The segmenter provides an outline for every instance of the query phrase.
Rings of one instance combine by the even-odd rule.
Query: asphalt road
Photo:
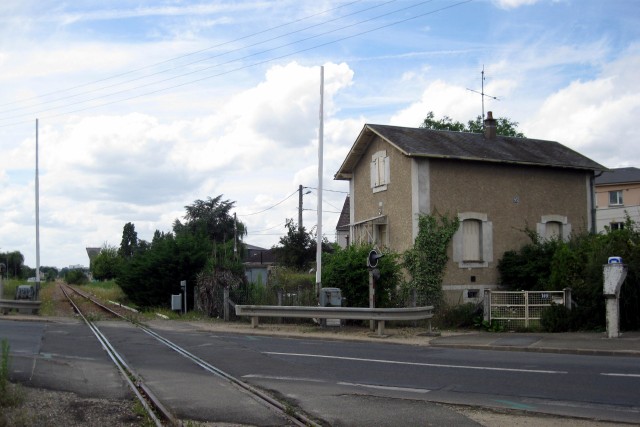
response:
[[[475,426],[479,424],[439,404],[448,403],[508,409],[621,422],[640,422],[640,365],[637,358],[452,349],[369,342],[356,342],[274,337],[240,334],[162,330],[157,332],[228,373],[280,396],[326,424],[359,426],[434,425]],[[86,327],[74,321],[59,323],[0,321],[0,337],[9,338],[13,356],[12,377],[30,385],[76,392],[85,396],[125,398],[130,395],[105,353]],[[165,349],[130,325],[115,321],[99,323],[101,329],[124,355],[128,362],[147,380],[150,387],[182,417],[196,420],[239,421],[255,425],[279,425],[278,420],[220,379],[184,362],[176,353]]]
[[[331,341],[230,334],[191,333],[163,331],[167,337],[231,374],[262,387],[274,390],[299,403],[301,407],[318,415],[324,396],[368,396],[426,402],[437,402],[510,409],[621,422],[640,422],[640,365],[637,358],[468,350],[398,345],[383,343]]]

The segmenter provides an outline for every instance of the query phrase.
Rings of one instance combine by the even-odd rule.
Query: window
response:
[[[609,205],[612,206],[618,206],[623,205],[623,197],[622,190],[618,190],[616,191],[610,191],[609,194]]]
[[[376,152],[373,156],[370,167],[371,173],[371,187],[374,192],[383,191],[387,189],[387,185],[390,181],[390,171],[389,158],[386,154],[386,150]]]
[[[614,222],[610,223],[610,229],[613,230],[620,230],[624,229],[624,223],[622,222]]]
[[[380,249],[388,246],[387,224],[376,224],[374,230],[374,237],[375,245]]]
[[[568,240],[572,229],[571,225],[568,221],[568,217],[564,215],[552,214],[541,216],[540,222],[536,224],[536,231],[539,236],[547,240],[559,239],[564,241]]]
[[[481,221],[474,219],[467,219],[462,222],[463,240],[463,262],[478,262],[482,261],[481,250],[482,244],[481,231],[482,225]]]
[[[548,240],[552,240],[562,238],[562,223],[558,221],[550,221],[545,224],[545,238]]]
[[[453,261],[457,263],[460,268],[479,268],[488,267],[489,263],[493,261],[492,222],[488,221],[487,214],[474,212],[464,212],[457,215],[460,221],[460,227],[453,237]]]

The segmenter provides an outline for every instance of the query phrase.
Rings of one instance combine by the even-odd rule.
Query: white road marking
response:
[[[325,383],[326,381],[318,379],[306,378],[301,378],[281,376],[273,376],[257,374],[248,374],[241,377],[244,378],[256,378],[265,379],[278,380],[291,381],[312,382]]]
[[[640,374],[632,374],[614,373],[600,373],[600,375],[607,376],[626,377],[640,378]]]
[[[386,386],[368,384],[352,383],[344,382],[339,382],[336,384],[340,385],[361,387],[386,390],[399,391],[418,393],[427,393],[431,391],[427,389],[411,388],[402,387]]]
[[[568,371],[539,370],[525,369],[490,367],[478,366],[456,365],[438,364],[414,362],[409,362],[389,360],[373,359],[360,358],[337,356],[320,355],[312,354],[288,353],[276,352],[265,352],[262,354],[279,355],[283,356],[300,357],[321,358],[332,359],[356,361],[367,362],[392,364],[418,366],[444,368],[482,370],[512,372],[530,373],[547,374],[568,374]]]

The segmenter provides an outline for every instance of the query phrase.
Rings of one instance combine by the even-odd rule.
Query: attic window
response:
[[[386,154],[386,150],[376,152],[372,157],[372,160],[370,165],[371,179],[371,187],[374,192],[383,191],[387,189],[387,185],[390,181],[390,173],[389,158]]]

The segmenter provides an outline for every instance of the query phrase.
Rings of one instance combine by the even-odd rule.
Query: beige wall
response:
[[[382,202],[382,214],[388,217],[389,248],[400,253],[413,246],[413,212],[423,209],[456,215],[463,212],[474,212],[486,214],[492,225],[492,259],[486,267],[462,268],[453,259],[453,249],[449,248],[449,262],[443,284],[456,290],[458,296],[465,287],[481,289],[495,286],[499,279],[496,266],[505,251],[518,249],[530,241],[522,231],[526,226],[535,231],[543,215],[553,215],[566,216],[573,232],[587,231],[589,225],[588,178],[590,172],[516,165],[435,159],[410,159],[382,140],[376,137],[369,146],[354,171],[352,186],[353,215],[352,222],[356,223],[379,215],[379,203]],[[385,191],[373,193],[370,183],[370,163],[372,155],[381,150],[386,150],[390,161],[390,182]],[[414,183],[420,181],[415,177],[416,171],[427,176],[426,195],[420,195],[421,201],[415,202],[416,193],[412,194],[412,169]]]
[[[463,212],[477,212],[486,214],[493,227],[492,243],[493,251],[493,261],[489,263],[488,268],[461,268],[452,261],[452,247],[448,248],[450,260],[444,282],[453,285],[474,284],[470,281],[475,275],[475,285],[495,285],[498,280],[497,264],[505,251],[519,249],[530,241],[522,231],[527,227],[535,231],[543,215],[557,215],[566,216],[573,232],[588,230],[589,219],[587,173],[570,170],[474,162],[462,162],[447,160],[430,161],[431,209],[443,213],[457,214]]]
[[[605,227],[615,222],[625,222],[627,214],[635,222],[640,222],[640,186],[637,184],[613,184],[609,185],[600,185],[596,187],[597,217],[597,232],[603,232]],[[622,190],[623,194],[623,206],[609,206],[609,192]]]

